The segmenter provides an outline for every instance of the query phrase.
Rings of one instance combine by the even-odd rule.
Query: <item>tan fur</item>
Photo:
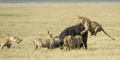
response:
[[[101,25],[101,24],[98,23],[94,21],[91,21],[90,25],[90,29],[89,30],[91,33],[91,35],[95,35],[95,37],[97,33],[101,31],[102,31],[109,37],[114,40],[116,39],[113,38],[105,32]]]
[[[52,34],[49,33],[49,30],[48,33],[50,37],[49,39],[42,39],[38,37],[33,39],[35,40],[31,41],[34,42],[35,48],[36,46],[35,50],[37,49],[41,49],[39,48],[44,47],[50,49],[54,48],[54,45],[58,43],[59,42],[61,41],[56,37],[52,37]],[[29,42],[29,44],[30,44],[30,43]]]
[[[4,46],[7,46],[8,50],[10,48],[12,43],[18,43],[18,44],[23,40],[17,37],[12,37],[12,40],[11,37],[7,36],[0,36],[0,49],[3,49]]]
[[[36,46],[35,51],[37,49],[41,49],[39,48],[44,47],[50,49],[54,48],[55,45],[60,43],[60,41],[59,37],[52,37],[52,34],[49,33],[49,30],[48,33],[50,37],[49,39],[42,39],[38,37],[34,38],[35,39],[31,42],[29,44],[33,42],[34,42],[35,48]]]
[[[98,33],[96,32],[100,32],[102,29],[101,25],[98,23],[94,21],[91,21],[90,25],[90,29],[89,30],[91,33],[91,35],[96,35]]]
[[[57,40],[54,38],[46,39],[42,39],[38,37],[37,37],[31,42],[34,42],[34,44],[36,48],[34,49],[40,49],[42,47],[50,49],[54,48],[54,46],[57,42],[58,44],[58,40]]]
[[[67,51],[68,48],[70,52],[70,49],[75,49],[76,45],[78,49],[79,47],[80,49],[80,45],[83,44],[82,36],[78,35],[77,35],[74,37],[70,35],[69,35],[65,37],[63,47],[65,46]]]
[[[97,32],[103,31],[104,33],[112,39],[115,40],[115,39],[108,35],[104,30],[100,24],[94,21],[92,21],[89,19],[85,17],[81,17],[81,15],[78,19],[77,24],[81,24],[80,23],[84,25],[85,29],[86,30],[84,30],[79,34],[83,35],[85,32],[90,31],[91,33],[91,35],[95,35],[96,37]]]
[[[84,30],[79,34],[83,35],[85,32],[89,31],[90,27],[89,29],[90,25],[91,22],[90,19],[86,18],[87,17],[82,17],[80,16],[77,21],[77,24],[81,24],[80,23],[84,25],[85,29],[86,30]]]

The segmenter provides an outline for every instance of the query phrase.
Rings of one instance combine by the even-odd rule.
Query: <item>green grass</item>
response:
[[[43,4],[44,3],[25,3],[19,4],[21,3],[17,3],[11,4],[13,3],[10,3],[6,4],[0,4],[0,35],[3,36],[15,36],[19,37],[23,39],[22,43],[18,45],[19,44],[13,44],[11,48],[8,50],[5,46],[4,49],[0,51],[0,60],[6,60],[4,59],[15,60],[28,60],[26,59],[33,60],[119,60],[120,58],[120,32],[119,34],[120,30],[119,26],[120,24],[120,5],[110,3],[105,5],[106,4],[95,4],[95,3],[91,5],[92,4],[81,3],[83,4],[75,3],[66,3],[68,4],[62,3],[50,3],[52,4],[47,3]],[[34,51],[35,46],[34,48],[33,44],[29,45],[27,44],[28,42],[33,40],[33,38],[38,37],[45,38],[49,38],[49,36],[46,31],[50,31],[51,34],[52,32],[54,36],[59,35],[65,28],[76,24],[76,23],[78,16],[84,16],[89,18],[89,19],[100,23],[103,27],[107,33],[116,39],[116,41],[114,41],[108,37],[102,32],[98,33],[97,36],[90,36],[90,32],[89,34],[88,41],[88,50],[84,50],[84,49],[68,51],[57,49],[51,50],[46,49],[48,48],[43,48],[39,50]]]

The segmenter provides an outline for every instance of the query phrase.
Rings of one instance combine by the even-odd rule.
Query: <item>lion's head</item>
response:
[[[86,18],[84,17],[79,16],[77,22],[77,24],[81,24],[79,23],[83,24],[84,21],[82,21]]]

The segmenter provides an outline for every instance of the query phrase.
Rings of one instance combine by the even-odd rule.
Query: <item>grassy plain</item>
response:
[[[3,36],[17,36],[23,39],[22,43],[18,45],[19,44],[13,44],[11,48],[11,49],[8,50],[5,46],[4,49],[0,51],[0,60],[8,60],[6,59],[13,60],[120,60],[120,27],[119,29],[120,23],[120,3],[77,3],[12,3],[14,4],[10,3],[4,4],[6,3],[0,3],[0,35]],[[58,49],[50,50],[43,48],[39,50],[34,51],[34,47],[33,44],[29,45],[26,44],[30,41],[32,41],[33,38],[38,37],[45,38],[49,38],[49,36],[47,33],[48,29],[55,37],[55,35],[59,35],[61,31],[63,31],[65,28],[76,24],[76,23],[78,16],[83,16],[87,17],[91,20],[99,22],[102,25],[106,32],[116,39],[116,41],[111,40],[110,38],[106,36],[103,32],[98,33],[98,35],[96,36],[90,36],[90,32],[89,34],[88,41],[88,50],[84,50],[84,49],[68,51]]]

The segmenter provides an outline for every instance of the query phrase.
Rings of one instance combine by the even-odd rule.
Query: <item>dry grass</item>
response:
[[[89,4],[85,3],[79,4],[81,3],[66,3],[68,4],[62,3],[50,3],[52,4],[44,3],[36,3],[38,4],[32,3],[25,3],[19,4],[21,3],[17,3],[13,4],[0,4],[0,35],[4,35],[17,36],[23,39],[23,41],[20,45],[14,44],[12,45],[11,49],[8,50],[6,47],[2,50],[0,52],[0,60],[7,60],[5,59],[14,60],[57,60],[119,60],[120,58],[120,34],[120,27],[119,29],[120,21],[120,5],[119,3],[115,4],[111,3],[104,4],[102,3],[97,4],[93,3]],[[106,32],[116,39],[116,41],[111,40],[110,38],[106,36],[103,32],[98,33],[98,35],[97,36],[93,36],[91,37],[89,32],[88,43],[88,50],[84,50],[84,49],[68,51],[58,49],[50,50],[49,50],[45,48],[39,49],[41,50],[34,51],[34,47],[33,44],[29,45],[26,44],[34,38],[38,36],[42,38],[49,38],[49,36],[47,33],[48,30],[55,35],[59,35],[62,30],[69,26],[75,25],[75,24],[77,20],[78,16],[84,16],[90,18],[91,20],[99,22],[102,25]]]

